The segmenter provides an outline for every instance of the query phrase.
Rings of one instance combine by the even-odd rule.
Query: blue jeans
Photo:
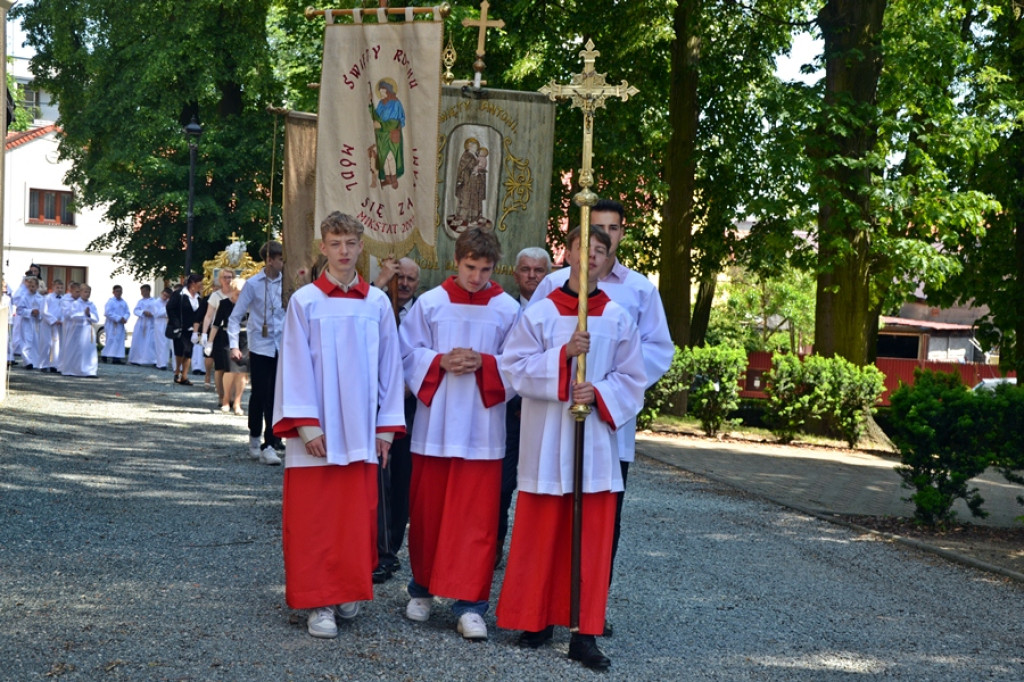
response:
[[[458,618],[467,613],[475,613],[483,617],[489,607],[489,601],[476,601],[456,600],[452,605],[452,612]],[[415,582],[415,580],[410,580],[407,590],[411,598],[431,598],[433,595],[424,587]]]

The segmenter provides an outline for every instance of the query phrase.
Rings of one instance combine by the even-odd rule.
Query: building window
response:
[[[44,223],[74,226],[73,192],[59,191],[30,189],[28,218],[31,223]]]
[[[41,104],[40,91],[26,86],[22,86],[22,92],[23,98],[20,106],[31,114],[35,118],[41,117]]]
[[[66,288],[70,282],[87,283],[87,267],[40,264],[41,278],[45,283],[45,291],[49,292],[53,290],[53,282],[58,279],[64,282]],[[40,286],[40,291],[43,292],[43,286]]]

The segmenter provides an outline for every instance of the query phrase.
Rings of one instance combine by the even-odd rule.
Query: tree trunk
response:
[[[690,331],[689,345],[694,347],[703,346],[708,328],[717,281],[717,277],[713,274],[699,283],[697,295],[693,310]]]
[[[827,356],[838,355],[858,364],[867,363],[871,321],[870,256],[873,220],[869,194],[872,172],[866,161],[875,144],[877,135],[875,111],[876,94],[882,63],[879,40],[887,0],[829,0],[818,15],[818,22],[823,34],[826,65],[823,122],[809,148],[810,155],[819,161],[822,169],[814,187],[819,200],[819,271],[816,301],[815,348],[817,353]]]
[[[666,156],[666,178],[670,192],[665,205],[660,272],[660,287],[672,339],[680,347],[691,343],[690,308],[692,261],[692,238],[696,159],[695,155],[699,109],[697,90],[699,74],[700,40],[699,23],[702,4],[700,0],[680,0],[674,14],[675,41],[672,46],[669,115],[672,132]]]

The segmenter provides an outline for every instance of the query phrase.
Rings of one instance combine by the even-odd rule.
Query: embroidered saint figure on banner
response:
[[[380,79],[377,86],[380,97],[375,109],[371,105],[371,114],[375,130],[377,175],[382,187],[391,187],[398,190],[398,179],[404,175],[403,130],[406,124],[406,118],[403,106],[396,94],[397,83],[392,78]]]

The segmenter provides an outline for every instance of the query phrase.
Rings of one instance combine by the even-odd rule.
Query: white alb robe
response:
[[[550,495],[560,495],[573,492],[573,480],[576,422],[568,410],[571,404],[571,384],[575,379],[577,359],[566,356],[565,347],[577,326],[577,299],[561,289],[523,311],[522,318],[509,336],[500,364],[507,379],[522,397],[520,449],[518,488],[525,492]],[[617,439],[613,430],[631,422],[642,407],[646,379],[642,349],[636,327],[629,314],[601,292],[590,297],[587,325],[590,336],[590,349],[586,357],[586,376],[597,392],[597,405],[585,422],[583,493],[623,491]]]
[[[384,293],[360,280],[360,296],[330,296],[333,286],[322,276],[315,282],[304,286],[293,294],[287,307],[275,388],[274,409],[275,435],[287,438],[285,467],[311,467],[365,462],[377,465],[376,434],[380,432],[405,432],[403,377],[397,328],[390,302]],[[304,444],[297,432],[298,426],[317,426],[323,431],[327,450],[327,458],[314,457],[306,453]]]
[[[99,321],[98,310],[93,302],[77,299],[70,307],[69,316],[64,323],[66,327],[63,353],[62,374],[69,376],[97,376],[98,360],[93,324]]]
[[[406,383],[418,399],[410,446],[413,453],[429,456],[481,460],[495,460],[504,458],[505,442],[505,403],[516,394],[501,375],[496,364],[508,334],[518,319],[522,307],[493,280],[487,288],[472,294],[459,287],[453,277],[419,297],[403,320],[400,330]],[[474,374],[450,375],[440,368],[440,356],[456,348],[468,348],[483,355],[484,366]]]
[[[63,373],[65,358],[64,350],[67,346],[69,333],[71,309],[74,303],[79,300],[68,293],[61,299],[60,312],[61,319],[60,336],[60,343],[62,351],[55,365],[59,372]]]
[[[637,326],[643,354],[647,388],[657,382],[670,368],[674,355],[675,347],[670,336],[663,304],[657,288],[644,276],[627,268],[616,261],[611,272],[597,283],[600,289],[628,312]],[[542,280],[530,301],[530,305],[543,300],[552,292],[563,287],[568,280],[570,268],[566,267],[553,272]],[[622,425],[616,432],[619,443],[619,453],[621,461],[632,462],[635,457],[636,424],[634,418],[630,423]]]
[[[155,366],[159,369],[165,369],[169,362],[174,363],[172,341],[165,336],[168,319],[166,310],[167,302],[160,298],[154,298],[154,316],[155,322],[153,340],[153,349],[155,360]]]
[[[39,339],[42,333],[42,319],[45,300],[40,293],[30,294],[27,290],[19,298],[17,306],[17,315],[22,319],[21,328],[21,354],[25,365],[39,366]],[[34,311],[37,315],[31,315]]]
[[[106,303],[104,312],[105,320],[105,341],[102,353],[103,357],[123,359],[125,355],[126,335],[126,323],[130,315],[128,303],[122,299],[112,297]]]
[[[59,362],[59,358],[61,331],[61,325],[63,317],[62,301],[67,296],[50,293],[45,298],[42,319],[42,323],[40,327],[40,339],[38,344],[39,354],[37,367],[41,369],[57,368]]]
[[[159,302],[151,297],[147,297],[139,300],[134,309],[133,313],[138,318],[133,329],[132,345],[129,351],[128,359],[129,363],[137,365],[155,365],[157,360],[155,352],[155,338],[157,306]],[[146,316],[147,311],[150,315]]]

